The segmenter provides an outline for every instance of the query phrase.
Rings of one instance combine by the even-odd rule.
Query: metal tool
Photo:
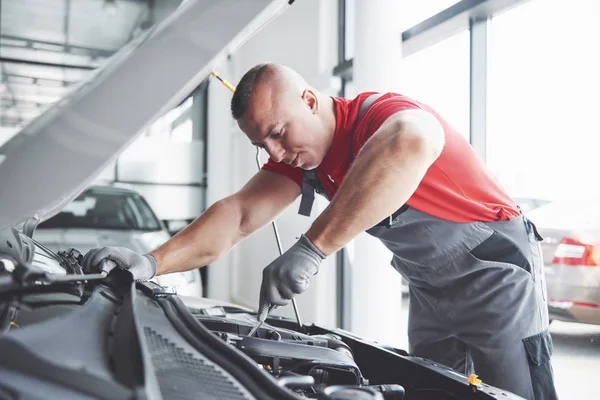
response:
[[[259,323],[249,332],[248,336],[252,336],[255,334],[265,321],[268,316],[273,310],[277,308],[278,307],[274,305],[270,305],[267,311],[265,318],[265,320],[259,320]]]
[[[272,220],[272,225],[274,232],[279,252],[281,256],[283,253],[282,246],[276,223]],[[296,298],[291,299],[295,314],[298,324],[300,329],[304,328],[303,327],[295,299]],[[261,148],[257,147],[256,156],[256,161],[259,171],[261,167],[260,158],[260,149]]]
[[[272,221],[272,225],[276,239],[277,244],[280,256],[283,252],[281,242],[276,223],[275,221]],[[223,79],[219,76],[215,70],[211,71],[211,75],[218,79],[223,85],[227,87],[230,91],[235,92],[235,88],[227,81]],[[295,298],[292,298],[292,303],[299,328],[302,329],[303,325],[300,317],[297,305]],[[260,149],[261,148],[257,147],[256,156],[256,160],[257,166],[259,170],[261,169],[260,154]],[[265,321],[259,321],[258,325],[254,328],[253,328],[249,334],[249,337],[253,335],[263,323]],[[276,307],[274,307],[269,309],[269,313]]]
[[[249,332],[248,336],[250,337],[254,335],[262,325],[265,322],[263,321],[259,321],[259,323]]]

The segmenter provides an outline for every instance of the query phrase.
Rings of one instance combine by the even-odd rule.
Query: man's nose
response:
[[[272,143],[265,144],[265,148],[272,160],[277,163],[281,162],[283,159],[285,154],[285,150],[283,148],[279,143],[275,143],[271,142]]]

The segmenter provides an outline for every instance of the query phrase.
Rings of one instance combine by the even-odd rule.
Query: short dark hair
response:
[[[268,63],[263,63],[255,66],[245,73],[239,82],[233,95],[230,106],[232,115],[235,120],[238,120],[242,118],[248,108],[250,100],[253,94],[255,84],[266,71],[270,64]]]

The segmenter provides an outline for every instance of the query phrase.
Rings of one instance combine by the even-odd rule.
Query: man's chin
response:
[[[316,168],[322,163],[323,159],[318,160],[312,159],[304,159],[300,158],[300,162],[298,166],[298,168],[300,168],[304,170],[312,170]]]
[[[297,166],[300,168],[304,170],[312,170],[316,168],[321,164],[319,163],[320,164],[309,163],[311,164],[306,163],[308,164],[304,164]]]

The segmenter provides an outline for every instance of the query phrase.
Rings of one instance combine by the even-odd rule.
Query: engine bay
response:
[[[20,261],[7,251],[0,253],[0,322],[4,331],[0,334],[0,397],[9,392],[9,399],[67,398],[78,399],[241,399],[376,399],[380,400],[413,399],[515,399],[520,398],[485,384],[471,385],[465,376],[427,359],[409,356],[406,352],[366,340],[340,329],[328,329],[313,324],[301,326],[291,319],[270,316],[253,335],[249,335],[258,322],[253,310],[208,299],[180,296],[152,282],[133,282],[129,272],[117,269],[109,274],[84,274],[80,266],[81,254],[75,250],[55,254],[27,239],[28,247],[36,253]]]
[[[260,368],[278,380],[283,385],[306,398],[338,398],[334,396],[361,396],[356,398],[396,400],[404,399],[405,393],[404,388],[398,384],[384,385],[369,385],[369,380],[364,377],[354,358],[351,348],[338,336],[332,333],[308,335],[294,330],[263,324],[252,337],[248,335],[257,323],[256,317],[246,313],[225,313],[221,307],[207,310],[192,310],[198,321],[222,340],[254,360]]]

